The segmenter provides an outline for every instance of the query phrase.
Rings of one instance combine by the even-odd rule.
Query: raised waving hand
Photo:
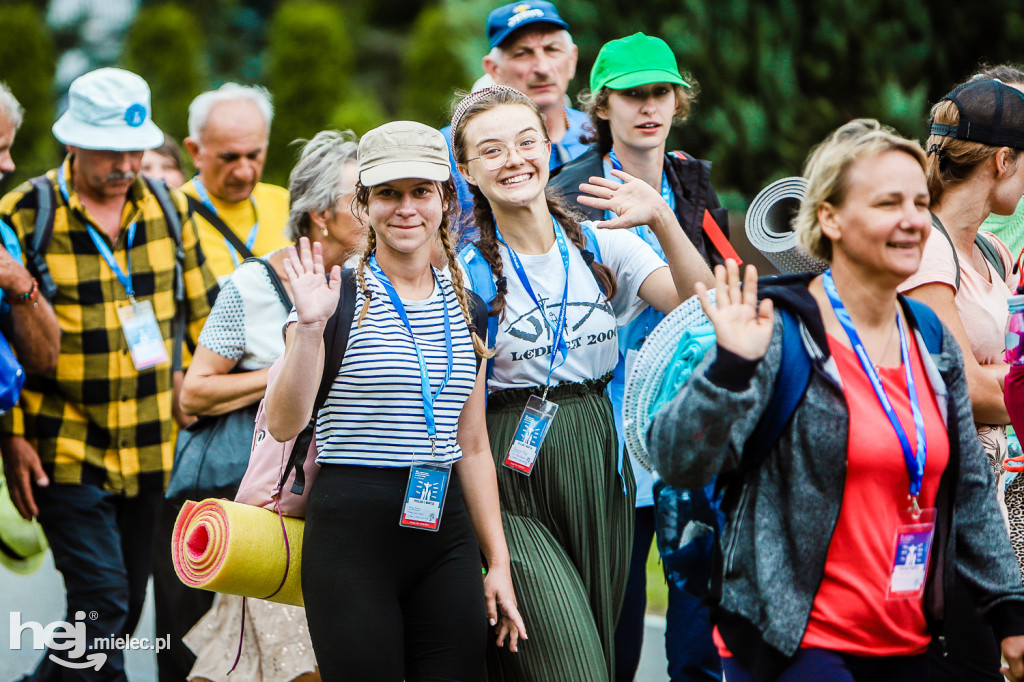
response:
[[[337,308],[340,292],[340,278],[341,268],[337,265],[333,266],[328,280],[325,271],[321,244],[317,242],[311,243],[305,236],[299,239],[298,249],[294,246],[288,247],[288,256],[284,260],[283,264],[292,292],[293,302],[297,311],[298,323],[304,325],[324,325]]]
[[[700,281],[694,286],[705,313],[714,325],[717,343],[720,347],[748,360],[757,360],[764,357],[772,337],[774,319],[773,304],[769,298],[757,303],[757,272],[755,266],[747,265],[743,284],[741,288],[739,269],[735,261],[728,259],[724,268],[721,264],[715,267],[716,291],[716,302],[710,302],[707,287]]]
[[[649,224],[655,232],[662,222],[674,222],[674,215],[666,202],[659,192],[644,181],[623,171],[612,170],[612,174],[621,180],[621,183],[599,176],[594,176],[578,187],[585,193],[580,195],[577,200],[580,204],[603,210],[612,211],[617,217],[599,223],[599,227],[605,229],[620,229]]]

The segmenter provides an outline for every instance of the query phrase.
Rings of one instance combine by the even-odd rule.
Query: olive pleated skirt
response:
[[[605,681],[614,679],[614,632],[626,585],[632,543],[635,484],[628,457],[619,476],[617,444],[611,404],[603,392],[604,382],[555,386],[547,398],[560,406],[529,477],[501,465],[531,391],[524,389],[498,392],[489,398],[487,421],[492,452],[495,458],[503,524],[511,557],[512,577],[519,608],[530,640],[520,643],[517,655],[497,646],[489,637],[487,662],[488,678],[491,682]]]

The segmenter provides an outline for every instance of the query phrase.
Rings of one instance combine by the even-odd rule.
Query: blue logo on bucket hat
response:
[[[544,0],[527,0],[522,2],[516,2],[499,7],[492,11],[487,17],[487,29],[489,45],[492,49],[501,44],[514,31],[530,24],[542,22],[550,24],[562,29],[567,29],[568,25],[562,18],[553,4]]]
[[[125,112],[125,122],[131,127],[139,127],[145,122],[147,115],[147,110],[144,105],[136,103],[131,105]]]
[[[151,99],[149,86],[140,76],[119,68],[101,68],[82,75],[73,81],[68,91],[68,108],[52,127],[56,139],[65,144],[86,149],[122,151],[138,151],[156,148],[163,143],[164,135],[150,117]]]

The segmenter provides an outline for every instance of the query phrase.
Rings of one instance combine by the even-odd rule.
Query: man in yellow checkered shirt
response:
[[[89,651],[72,660],[73,650],[48,651],[29,680],[59,679],[73,670],[84,679],[124,679],[122,650],[92,648],[96,638],[130,636],[140,615],[151,564],[155,526],[173,459],[172,374],[177,246],[155,193],[139,174],[143,151],[161,145],[164,136],[150,118],[150,90],[143,79],[127,71],[107,68],[90,72],[71,83],[68,109],[53,127],[54,136],[69,149],[63,165],[47,173],[53,200],[53,230],[44,256],[57,291],[51,300],[62,330],[60,359],[54,372],[29,374],[19,406],[0,421],[0,446],[7,471],[30,472],[34,485],[19,484],[20,476],[10,478],[24,511],[39,516],[67,589],[67,622],[83,622]],[[215,279],[206,265],[182,195],[172,190],[170,196],[182,225],[184,302],[191,338],[197,338],[218,291]],[[0,217],[15,229],[24,247],[30,244],[41,193],[27,182],[0,200]],[[81,664],[95,659],[102,665],[84,669]]]

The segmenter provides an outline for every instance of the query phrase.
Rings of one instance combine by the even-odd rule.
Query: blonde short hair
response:
[[[902,151],[915,159],[924,171],[926,164],[926,155],[919,143],[902,137],[893,129],[880,123],[874,119],[855,119],[837,129],[812,151],[806,163],[803,174],[809,183],[793,224],[799,245],[810,255],[829,262],[832,258],[832,243],[823,233],[818,218],[818,209],[825,202],[837,207],[843,204],[848,188],[848,172],[855,161],[890,151]]]

